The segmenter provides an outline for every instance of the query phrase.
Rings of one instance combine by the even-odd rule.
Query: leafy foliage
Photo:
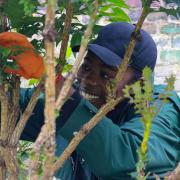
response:
[[[19,178],[20,180],[22,179],[27,180],[28,176],[27,178],[27,162],[28,164],[27,160],[29,159],[30,153],[32,150],[32,143],[27,141],[21,141],[20,140],[18,149],[17,153],[18,165],[19,165],[20,173],[19,172],[20,176]]]
[[[20,0],[22,1],[16,0],[7,0],[7,1],[4,8],[5,13],[9,19],[10,21],[11,28],[16,30],[16,31],[25,35],[30,38],[35,34],[37,34],[43,30],[44,16],[40,16],[38,10],[38,1],[34,0],[35,1],[26,1]],[[38,42],[34,43],[35,46],[37,50],[41,50],[43,48],[43,44],[41,39],[41,45],[39,46]],[[32,15],[34,14],[37,14],[37,16]],[[30,10],[29,8],[30,6]]]
[[[37,4],[37,1],[25,0],[19,0],[19,4],[21,4],[25,7],[24,8],[25,15],[30,16],[31,16],[36,8]]]
[[[173,8],[168,9],[163,7],[160,7],[159,12],[164,12],[168,15],[171,15],[177,18],[178,20],[180,17],[180,8],[178,5],[177,9],[173,9]]]
[[[132,85],[124,87],[126,88],[122,91],[124,91],[125,97],[129,98],[131,103],[133,103],[135,107],[136,111],[136,113],[141,114],[141,120],[144,126],[144,134],[143,139],[141,143],[140,149],[138,151],[138,157],[139,161],[136,165],[137,175],[137,179],[141,180],[146,179],[147,175],[146,176],[144,172],[147,162],[147,158],[148,142],[150,135],[151,128],[152,122],[155,117],[160,110],[161,106],[165,103],[167,103],[167,100],[170,95],[170,91],[172,91],[174,87],[175,78],[174,75],[173,75],[166,79],[167,85],[165,90],[166,91],[161,94],[159,94],[159,99],[162,99],[159,109],[153,101],[153,86],[151,78],[152,77],[152,73],[150,68],[146,67],[143,71],[143,84],[139,81],[138,81]]]
[[[151,8],[152,13],[153,11],[158,12],[164,12],[168,15],[170,15],[176,17],[178,20],[180,17],[180,1],[178,0],[164,0],[165,4],[165,6],[161,6],[157,9],[153,9]],[[158,1],[161,5],[160,0],[157,0],[157,3]]]
[[[7,68],[16,69],[18,68],[18,66],[15,62],[15,61],[11,59],[11,55],[12,56],[14,55],[9,48],[0,47],[0,68],[1,66],[0,71],[0,84],[2,84],[2,82],[7,80],[13,76],[14,75],[9,74],[4,71],[6,67]]]
[[[25,35],[31,38],[35,34],[41,36],[42,30],[43,30],[44,20],[45,13],[42,12],[45,10],[45,4],[41,4],[36,0],[31,1],[29,0],[7,0],[4,10],[11,22],[12,29],[16,29],[16,31]],[[80,44],[82,36],[86,27],[87,22],[85,23],[81,22],[80,18],[91,13],[91,6],[93,6],[93,0],[74,0],[73,5],[74,13],[72,26],[70,34],[72,35],[70,46],[73,47]],[[128,7],[123,0],[118,1],[112,0],[102,1],[101,5],[98,19],[105,18],[111,21],[130,21],[128,16],[123,9]],[[59,0],[58,3],[56,22],[56,29],[58,33],[56,40],[57,45],[62,39],[63,23],[65,18],[65,8],[67,5],[67,1],[63,0]],[[41,52],[44,47],[43,43],[42,39],[34,39],[32,42],[36,49]],[[101,27],[101,25],[96,24],[93,33],[93,38],[97,34]]]
[[[103,17],[103,16],[107,18],[108,18],[108,20],[113,22],[116,21],[122,21],[129,22],[131,21],[128,15],[124,12],[123,8],[127,9],[129,8],[127,4],[122,0],[117,1],[115,0],[109,0],[107,1],[105,2],[107,3],[103,3],[100,9],[99,18]]]

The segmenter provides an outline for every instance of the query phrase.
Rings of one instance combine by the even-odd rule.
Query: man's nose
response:
[[[83,78],[82,78],[85,83],[90,85],[95,86],[97,85],[97,82],[98,78],[95,72],[89,72],[89,73],[83,76]]]

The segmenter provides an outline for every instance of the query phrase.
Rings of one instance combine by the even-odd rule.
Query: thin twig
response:
[[[11,105],[12,108],[11,111],[8,116],[8,128],[9,126],[8,131],[9,131],[8,135],[9,139],[13,133],[14,130],[17,123],[17,119],[19,115],[19,104],[20,88],[20,81],[19,77],[16,77],[12,78],[12,83],[13,87],[11,88],[12,92],[12,96]]]
[[[38,100],[38,98],[42,90],[44,83],[44,78],[42,78],[42,79],[36,88],[27,106],[25,110],[21,116],[19,121],[18,122],[14,131],[12,137],[10,141],[10,144],[14,145],[17,144],[20,137],[28,120],[31,115],[36,104]]]
[[[120,67],[119,68],[118,72],[115,79],[115,83],[117,84],[122,80],[123,76],[123,75],[127,69],[129,63],[129,59],[130,59],[133,52],[134,48],[136,44],[137,36],[138,36],[143,23],[146,17],[149,12],[147,9],[148,8],[143,8],[143,9],[142,13],[140,17],[133,33],[130,41],[124,56],[124,58]],[[115,89],[114,88],[114,93],[113,93],[114,95],[117,89],[117,85]]]
[[[0,138],[3,143],[5,143],[7,135],[6,132],[7,134],[7,122],[8,108],[9,110],[8,105],[9,105],[8,98],[4,90],[4,86],[2,84],[0,87],[0,98],[1,110],[1,114],[0,121],[1,119],[0,126],[1,124],[0,133]],[[0,178],[4,178],[6,175],[7,168],[6,167],[5,163],[3,147],[1,145],[0,147],[0,158],[1,162],[0,169]]]
[[[80,142],[91,130],[93,128],[101,121],[103,116],[105,116],[108,112],[114,108],[114,106],[118,104],[121,99],[122,98],[117,98],[119,99],[112,99],[109,103],[105,104],[91,120],[82,126],[82,127],[77,134],[76,133],[73,139],[72,139],[67,147],[61,155],[59,159],[54,163],[53,167],[52,167],[54,172],[55,172],[60,168],[61,168],[64,163],[71,154],[76,148]]]
[[[6,141],[7,139],[8,124],[7,119],[9,111],[9,105],[7,93],[7,90],[6,85],[8,84],[3,84],[0,88],[0,94],[1,110],[1,139],[2,141]]]
[[[97,0],[95,0],[94,3],[94,10],[92,15],[91,16],[90,21],[85,32],[81,42],[81,44],[78,56],[69,75],[66,79],[58,97],[56,101],[56,109],[59,110],[60,110],[66,100],[70,90],[72,86],[73,81],[77,73],[80,66],[81,62],[84,57],[88,43],[92,33],[92,29],[95,23],[98,10],[99,5],[99,1]]]
[[[66,15],[65,19],[63,32],[62,35],[61,47],[60,51],[59,60],[60,61],[57,65],[56,67],[57,71],[57,73],[60,73],[61,75],[62,69],[62,65],[65,60],[67,48],[68,46],[69,37],[70,33],[71,25],[73,14],[73,4],[71,0],[68,0],[67,6],[66,9]]]

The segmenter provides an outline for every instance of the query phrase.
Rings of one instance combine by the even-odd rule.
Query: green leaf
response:
[[[39,80],[37,79],[30,79],[28,83],[29,86],[35,85],[39,83]]]
[[[71,42],[71,47],[73,47],[81,44],[81,40],[83,35],[83,32],[81,31],[77,32],[75,32],[72,37]]]
[[[171,15],[177,18],[178,20],[180,17],[180,7],[177,7],[177,9],[167,9],[163,7],[159,7],[161,8],[157,11],[161,12],[165,12],[167,15]]]
[[[21,160],[24,161],[28,159],[29,158],[29,154],[25,151],[24,150],[21,154]]]
[[[112,7],[112,4],[104,4],[106,5],[102,5],[101,9],[100,7],[100,12],[104,12],[108,10],[108,9]]]
[[[116,16],[129,22],[131,21],[131,20],[127,14],[121,9],[119,7],[115,7],[111,9],[113,10],[115,16]]]
[[[129,6],[122,0],[107,0],[107,2],[109,2],[114,3],[112,4],[121,8],[125,8],[129,9]]]
[[[35,9],[35,5],[36,4],[32,3],[36,1],[26,0],[19,0],[19,4],[21,4],[25,7],[24,8],[25,15],[30,16],[32,16],[33,13],[36,8]]]
[[[68,72],[72,69],[73,65],[69,64],[66,64],[63,68],[63,73],[67,73]]]
[[[140,81],[135,82],[132,86],[134,95],[136,95],[134,97],[137,102],[141,102],[140,101],[142,98],[142,91],[140,83]]]
[[[8,58],[9,54],[10,56],[11,50],[8,48],[0,47],[0,54],[3,56],[0,58],[6,59],[4,58]]]
[[[71,54],[72,54],[72,50],[71,47],[68,47],[66,53],[66,57],[67,59],[70,58]]]
[[[143,76],[146,81],[150,81],[151,79],[152,70],[148,67],[146,66],[143,70]]]
[[[142,4],[142,8],[143,7],[147,9],[150,9],[150,5],[152,2],[152,0],[141,0]]]
[[[9,62],[8,58],[6,62],[5,61],[4,67],[9,68],[14,70],[18,70],[19,68],[19,67],[16,63],[15,61],[10,60]]]
[[[24,13],[23,9],[23,5],[21,5],[19,4],[19,0],[7,0],[7,3],[5,5],[5,12],[10,20],[11,20],[11,24],[12,26],[16,26],[20,25],[23,21]]]
[[[60,115],[60,111],[56,109],[55,110],[55,118],[57,119]]]
[[[124,96],[128,98],[130,98],[130,96],[129,92],[131,87],[127,85],[123,88],[123,90]]]
[[[171,74],[171,76],[166,78],[165,82],[167,83],[166,90],[167,91],[172,91],[174,89],[174,85],[176,80],[176,76],[175,75]]]

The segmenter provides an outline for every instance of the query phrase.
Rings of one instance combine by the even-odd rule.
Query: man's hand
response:
[[[38,79],[39,78],[43,75],[44,71],[44,68],[43,59],[40,55],[36,53],[34,48],[33,46],[24,35],[18,33],[12,32],[2,32],[4,33],[0,33],[0,46],[5,48],[9,48],[12,52],[13,56],[9,57],[9,58],[17,63],[18,67],[18,69],[5,68],[5,72],[21,76],[27,79],[34,78]]]

